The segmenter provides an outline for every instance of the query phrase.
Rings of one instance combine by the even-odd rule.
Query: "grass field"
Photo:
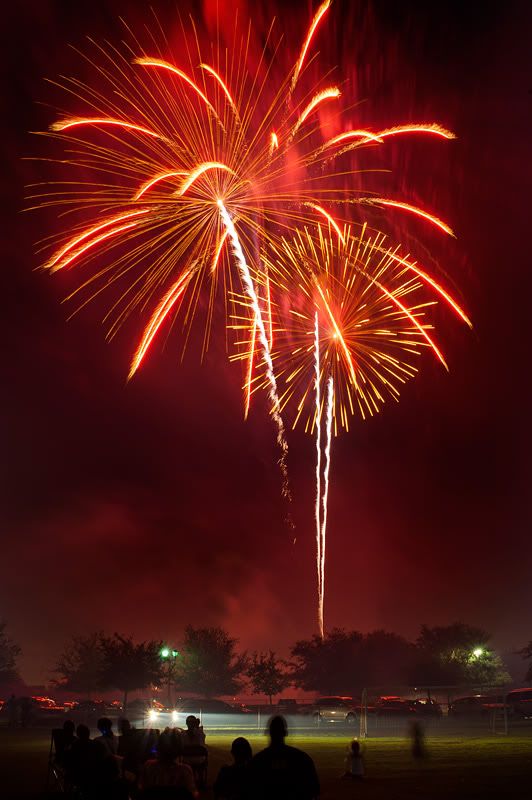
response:
[[[532,736],[499,736],[427,740],[428,758],[421,764],[414,763],[410,755],[408,740],[399,738],[367,740],[363,745],[367,779],[360,783],[351,783],[340,779],[348,737],[307,737],[289,737],[289,743],[305,749],[315,760],[322,787],[322,800],[337,800],[361,798],[365,800],[411,800],[415,798],[463,798],[469,800],[532,798]],[[4,800],[41,797],[45,784],[50,735],[45,731],[13,731],[0,728],[0,797]],[[230,761],[229,750],[233,736],[217,734],[208,736],[210,756],[209,778],[213,780],[220,766]],[[252,734],[249,738],[255,753],[267,744],[266,737]],[[212,793],[207,791],[204,800],[210,800]]]

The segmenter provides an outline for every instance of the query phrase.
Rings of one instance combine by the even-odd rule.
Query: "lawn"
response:
[[[289,743],[305,749],[315,761],[322,786],[322,800],[342,800],[346,798],[362,798],[366,800],[399,800],[417,798],[464,798],[468,800],[492,798],[503,800],[532,797],[532,737],[511,735],[470,738],[436,738],[427,740],[428,758],[421,764],[414,763],[410,756],[408,740],[399,738],[367,740],[363,745],[367,776],[363,783],[351,783],[340,779],[348,737],[289,737]],[[6,799],[40,797],[45,784],[49,737],[46,731],[14,731],[0,728],[0,796]],[[210,780],[214,778],[221,764],[229,761],[229,748],[233,737],[225,734],[208,735],[210,754]],[[266,745],[266,737],[257,734],[248,736],[255,753]],[[210,800],[212,793],[206,792],[205,799]]]

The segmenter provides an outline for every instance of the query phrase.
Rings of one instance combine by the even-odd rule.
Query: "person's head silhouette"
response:
[[[200,723],[199,719],[197,718],[193,715],[189,715],[186,719],[186,725],[189,731],[193,731],[195,728],[199,727]]]
[[[89,741],[90,737],[90,731],[87,726],[83,724],[78,724],[76,731],[77,736],[80,741]]]
[[[130,721],[126,718],[120,718],[118,722],[118,726],[119,732],[123,735],[129,733],[130,730],[131,732],[132,727]]]
[[[351,752],[354,756],[358,756],[360,753],[360,744],[358,740],[357,739],[353,739],[350,744],[350,748]]]
[[[270,720],[269,727],[270,738],[272,745],[279,745],[284,743],[284,740],[288,733],[286,720],[283,716],[277,715]]]
[[[74,737],[75,733],[75,726],[73,721],[68,719],[64,721],[63,726],[63,730],[66,736],[69,737]]]
[[[248,740],[243,737],[238,737],[232,742],[231,751],[235,764],[239,764],[239,765],[248,763],[252,758],[252,749]]]
[[[103,736],[108,736],[112,735],[112,721],[108,718],[103,718],[98,719],[97,723],[97,727]]]

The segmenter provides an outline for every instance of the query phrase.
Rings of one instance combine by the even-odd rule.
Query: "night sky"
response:
[[[221,330],[202,365],[193,340],[182,364],[178,333],[158,345],[134,382],[126,384],[127,365],[143,324],[135,318],[107,345],[101,321],[109,305],[105,294],[68,322],[73,307],[60,303],[79,278],[41,274],[35,243],[61,225],[50,213],[24,213],[24,185],[44,179],[44,165],[23,159],[39,149],[29,131],[45,130],[54,119],[54,90],[43,81],[63,73],[83,76],[83,65],[68,43],[83,49],[85,36],[119,42],[121,14],[139,30],[150,12],[143,2],[100,1],[75,3],[44,0],[11,4],[2,14],[4,164],[2,171],[3,273],[1,521],[2,539],[0,613],[24,651],[22,674],[30,683],[47,679],[56,655],[69,635],[101,629],[178,642],[185,625],[223,625],[247,648],[270,648],[286,654],[292,641],[315,633],[314,494],[314,442],[300,431],[289,434],[289,463],[297,541],[285,524],[273,428],[261,398],[243,422],[240,366],[228,364]],[[373,127],[409,121],[435,120],[457,132],[457,142],[438,144],[403,140],[391,149],[394,186],[449,221],[459,238],[451,242],[406,219],[421,261],[432,252],[475,323],[473,333],[443,310],[437,316],[437,334],[451,368],[449,375],[425,354],[419,376],[377,418],[355,424],[333,444],[327,557],[326,624],[368,630],[379,626],[413,637],[421,624],[444,624],[458,619],[488,628],[500,650],[522,647],[532,636],[529,610],[532,603],[530,364],[530,224],[532,93],[529,3],[398,2],[334,2],[318,42],[322,58],[348,80],[343,89],[362,100],[359,123]],[[277,8],[287,48],[295,59],[312,13],[309,4]],[[261,33],[276,10],[275,3],[259,9],[239,3]],[[153,4],[170,35],[176,19],[173,3]],[[211,18],[213,1],[194,7],[195,19]]]

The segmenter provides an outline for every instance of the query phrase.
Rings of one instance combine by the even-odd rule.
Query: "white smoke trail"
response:
[[[230,216],[222,201],[217,200],[222,220],[228,232],[246,293],[250,299],[263,352],[267,378],[270,385],[269,396],[272,406],[272,415],[277,427],[277,442],[281,450],[279,462],[282,478],[282,495],[291,501],[291,494],[289,485],[286,459],[288,450],[288,446],[285,435],[284,424],[280,412],[280,406],[276,380],[273,367],[268,340],[257,296],[251,276],[238,236],[236,229]]]
[[[327,510],[329,482],[329,476],[331,457],[332,429],[333,407],[334,389],[333,378],[329,377],[327,384],[326,409],[326,436],[325,455],[324,486],[322,498],[322,519],[320,553],[321,557],[320,572],[320,588],[321,592],[320,603],[320,618],[323,629],[323,625],[325,582],[325,565],[326,543]]]
[[[319,323],[318,313],[316,310],[315,319],[315,381],[316,403],[316,449],[317,455],[316,478],[316,505],[315,509],[316,527],[317,565],[318,597],[318,621],[321,638],[324,634],[323,621],[323,614],[320,612],[323,607],[321,585],[321,418],[320,373],[319,332]]]

